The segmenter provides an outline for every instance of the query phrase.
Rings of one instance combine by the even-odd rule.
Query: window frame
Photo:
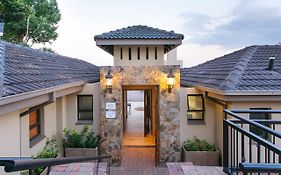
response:
[[[33,110],[28,113],[28,117],[31,117],[29,116],[31,112],[36,112],[36,116],[38,121],[35,124],[31,125],[30,124],[30,119],[28,118],[29,119],[28,123],[29,131],[28,129],[29,140],[30,148],[31,148],[37,144],[38,143],[45,138],[44,131],[44,109],[43,107],[35,110]],[[38,127],[38,134],[35,136],[31,138],[30,137],[30,133],[31,129],[37,128],[35,127]]]
[[[196,112],[201,113],[202,117],[203,118],[191,118],[187,117],[188,120],[204,120],[205,116],[205,102],[203,94],[187,94],[187,114],[190,112]],[[199,110],[199,109],[194,110],[193,108],[191,111],[189,103],[189,98],[188,98],[189,96],[196,97],[201,97],[202,101],[202,109]]]
[[[77,95],[77,119],[78,123],[80,121],[91,121],[92,123],[93,119],[93,95]],[[91,105],[92,109],[90,110],[83,110],[85,109],[81,110],[79,108],[79,103],[80,105],[79,100],[80,102],[79,98],[81,97],[92,97]],[[92,112],[92,118],[90,119],[80,119],[79,116],[80,112]]]
[[[271,138],[270,139],[270,134],[267,132],[266,131],[264,136],[262,136],[256,133],[256,130],[257,128],[251,125],[249,127],[249,131],[253,133],[266,140],[270,140]],[[267,113],[256,113],[258,114],[262,114],[266,116],[264,119],[261,120],[268,120],[272,119],[272,118],[271,114]],[[248,108],[251,110],[271,110],[271,108]],[[249,113],[249,119],[252,120],[260,120],[257,118],[251,118],[251,114],[256,114],[254,113]],[[270,128],[271,128],[270,125],[263,125]]]

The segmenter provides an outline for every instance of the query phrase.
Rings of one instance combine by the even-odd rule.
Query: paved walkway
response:
[[[140,148],[124,147],[122,151],[123,158],[121,167],[111,167],[111,174],[114,175],[169,175],[168,170],[167,168],[163,167],[155,167],[155,153],[154,155],[155,148],[147,147]]]

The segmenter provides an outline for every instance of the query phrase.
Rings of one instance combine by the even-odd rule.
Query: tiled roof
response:
[[[232,91],[281,91],[281,45],[275,45],[269,46],[250,46],[232,53],[215,59],[191,68],[185,68],[181,69],[181,86],[198,86],[220,90],[225,91],[229,90]],[[269,57],[275,57],[274,67],[273,70],[267,70],[269,62]]]
[[[98,35],[94,36],[95,40],[100,39],[181,39],[181,40],[185,37],[181,34],[179,34],[172,31],[168,31],[157,29],[159,28],[154,28],[146,26],[140,25],[135,25],[137,26],[132,26],[105,33]]]
[[[1,45],[4,49],[3,60],[0,65],[4,65],[4,70],[2,76],[3,80],[3,85],[1,89],[2,93],[2,97],[18,94],[31,91],[53,87],[64,84],[82,81],[89,82],[95,82],[99,81],[99,68],[96,66],[87,62],[77,59],[67,57],[56,54],[48,53],[34,49],[13,44],[2,41],[0,41],[0,59],[1,57]],[[0,79],[1,77],[1,66],[0,68]]]

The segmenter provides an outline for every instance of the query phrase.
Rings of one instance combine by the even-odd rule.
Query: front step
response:
[[[77,163],[61,165],[58,165],[51,168],[50,175],[104,175],[109,174],[109,173],[107,169],[107,163],[105,162],[101,162],[97,164],[98,163],[92,162],[89,162],[85,163]]]
[[[166,163],[167,167],[168,167],[169,173],[171,175],[203,175],[201,174],[208,175],[225,175],[225,174],[222,169],[222,167],[212,166],[195,166],[190,162],[179,162],[175,163]]]

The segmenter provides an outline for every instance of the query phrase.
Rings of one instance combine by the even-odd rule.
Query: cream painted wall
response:
[[[185,88],[181,87],[180,90],[180,102],[181,100],[180,107],[180,124],[181,122],[180,129],[180,141],[182,146],[183,142],[194,137],[195,136],[200,139],[204,139],[210,143],[214,144],[215,142],[215,105],[211,102],[205,99],[206,109],[206,111],[205,116],[203,121],[187,121],[187,94],[203,94],[194,88]]]
[[[149,65],[164,65],[164,46],[160,45],[154,45],[152,46],[114,46],[114,66],[130,66]],[[147,61],[146,56],[146,47],[149,47],[149,58]],[[139,47],[140,49],[140,60],[137,59],[137,48]],[[120,48],[122,47],[123,57],[123,58],[121,61],[120,56]],[[131,54],[132,58],[133,59],[129,60],[129,48],[131,48]],[[155,47],[157,47],[157,61],[155,58]]]
[[[66,97],[66,127],[69,129],[75,129],[80,130],[86,125],[82,125],[77,123],[77,95],[93,95],[93,123],[87,125],[91,125],[95,133],[99,133],[99,117],[100,113],[99,96],[99,91],[100,86],[99,83],[93,83],[91,84],[86,84],[83,88],[83,90],[79,93],[68,95]]]
[[[167,55],[167,60],[165,61],[165,65],[180,65],[181,69],[183,66],[183,60],[178,60],[177,53],[177,48],[174,48],[174,49],[168,52]]]
[[[21,124],[21,155],[24,156],[31,157],[29,156],[35,155],[41,150],[43,149],[47,137],[50,138],[53,136],[56,136],[57,132],[56,115],[56,102],[54,102],[44,107],[44,111],[43,128],[42,134],[46,137],[38,143],[32,147],[30,147],[29,134],[29,119],[28,115],[26,115],[20,118]]]
[[[16,157],[20,155],[20,134],[19,129],[20,131],[19,111],[17,111],[1,116],[0,117],[0,140],[1,138],[0,147],[0,157],[11,157],[15,156]],[[1,175],[8,174],[4,172],[4,168],[0,167],[0,173]],[[10,175],[16,175],[20,173],[9,173],[9,174]]]

